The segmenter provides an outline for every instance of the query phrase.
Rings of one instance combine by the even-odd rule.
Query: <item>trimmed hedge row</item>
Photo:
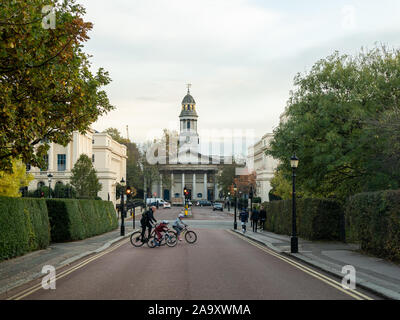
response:
[[[112,202],[93,200],[59,199],[46,199],[48,209],[51,228],[51,237],[53,242],[61,242],[85,239],[97,235],[116,229],[118,226],[118,222]]]
[[[33,199],[0,197],[0,261],[16,257],[35,250],[46,248],[50,242],[50,230],[48,214],[45,199]]]
[[[350,197],[346,205],[346,237],[349,241],[361,243],[361,247],[364,251],[380,257],[395,261],[400,261],[400,191],[380,191],[372,193],[363,193]]]
[[[343,210],[340,204],[336,201],[323,199],[298,199],[296,203],[297,229],[298,236],[310,240],[335,240],[344,241],[344,219]],[[267,202],[263,204],[267,211],[267,219],[265,225],[266,230],[279,234],[291,235],[292,231],[292,200],[282,201]]]

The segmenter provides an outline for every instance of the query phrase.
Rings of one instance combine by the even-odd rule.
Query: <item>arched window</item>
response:
[[[39,189],[45,186],[45,183],[42,181],[40,181],[37,185],[37,189]]]

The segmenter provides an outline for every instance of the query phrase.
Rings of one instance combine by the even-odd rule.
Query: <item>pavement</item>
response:
[[[354,266],[356,270],[356,286],[370,291],[385,298],[400,300],[400,265],[378,258],[370,256],[360,253],[360,249],[359,245],[339,242],[307,241],[299,238],[299,254],[294,254],[290,253],[290,237],[285,235],[279,235],[265,231],[255,233],[248,230],[245,235],[246,237],[264,245],[275,251],[295,258],[300,261],[317,268],[342,279],[344,275],[342,272],[343,267],[349,265]],[[238,229],[235,232],[242,234]],[[250,229],[250,224],[247,225],[248,229]],[[238,228],[241,228],[239,223]]]

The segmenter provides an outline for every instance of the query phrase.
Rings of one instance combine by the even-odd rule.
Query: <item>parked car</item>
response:
[[[219,211],[223,212],[224,208],[223,210],[223,204],[218,202],[215,202],[213,205],[213,211],[219,210]]]
[[[171,209],[171,204],[167,202],[165,202],[163,207],[165,208],[163,209]]]
[[[202,206],[200,207],[207,206],[212,206],[212,203],[210,201],[206,200],[201,200],[198,202],[198,206]]]

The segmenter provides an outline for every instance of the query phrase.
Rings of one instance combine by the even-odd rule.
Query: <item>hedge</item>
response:
[[[0,261],[16,257],[35,250],[46,248],[50,242],[50,232],[48,214],[45,199],[10,198],[6,197],[0,197]]]
[[[359,194],[349,198],[346,205],[346,238],[350,241],[355,242],[359,242],[363,251],[370,253],[379,257],[395,261],[400,261],[400,191],[379,191],[379,192]]]
[[[51,228],[51,237],[53,242],[61,242],[79,240],[87,238],[107,232],[116,229],[118,225],[116,214],[112,202],[93,200],[61,199],[46,199],[48,209]]]
[[[297,228],[298,236],[310,240],[335,240],[344,241],[344,217],[343,210],[340,204],[334,200],[320,199],[298,199],[296,202]],[[266,230],[279,234],[292,235],[292,200],[282,201],[267,202],[263,204],[267,212],[267,219],[265,225]]]

